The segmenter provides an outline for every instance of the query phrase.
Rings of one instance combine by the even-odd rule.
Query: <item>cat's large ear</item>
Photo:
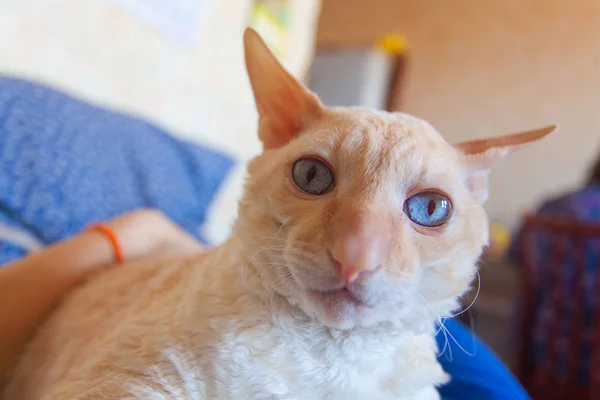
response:
[[[246,28],[244,35],[245,62],[259,115],[259,136],[266,150],[285,145],[299,133],[311,119],[317,117],[324,107],[317,96],[305,87],[288,72],[282,66],[268,48],[257,32],[250,28]]]
[[[500,160],[521,147],[539,140],[547,136],[558,129],[558,125],[551,125],[542,128],[488,139],[470,141],[456,145],[455,148],[459,151],[461,162],[465,166],[466,180],[466,184],[476,201],[482,204],[487,200],[489,188],[488,181],[489,171],[494,163]]]

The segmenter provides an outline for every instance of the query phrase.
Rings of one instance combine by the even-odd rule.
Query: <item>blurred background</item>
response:
[[[492,174],[490,201],[485,205],[492,222],[492,246],[483,260],[480,299],[470,311],[472,327],[519,373],[518,326],[523,325],[515,310],[528,269],[506,256],[525,215],[549,198],[578,190],[587,178],[588,169],[600,151],[600,0],[509,0],[501,1],[459,0],[447,1],[419,0],[85,0],[0,0],[0,73],[42,83],[99,106],[132,114],[162,126],[178,138],[207,145],[231,155],[240,163],[218,195],[208,220],[206,236],[215,243],[226,238],[243,178],[243,164],[261,150],[255,132],[257,117],[243,64],[242,33],[247,24],[257,28],[286,67],[332,105],[360,105],[407,112],[428,120],[452,143],[540,127],[552,123],[560,123],[560,132],[500,164]],[[470,306],[474,293],[464,303]]]

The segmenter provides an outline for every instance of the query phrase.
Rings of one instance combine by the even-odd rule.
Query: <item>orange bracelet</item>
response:
[[[116,235],[111,228],[109,228],[106,224],[100,223],[96,223],[89,226],[85,231],[96,231],[102,233],[110,242],[112,246],[114,254],[115,259],[117,263],[121,263],[125,260],[123,254],[122,248],[120,244]]]

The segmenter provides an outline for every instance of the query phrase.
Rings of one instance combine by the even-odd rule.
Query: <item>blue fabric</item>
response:
[[[232,165],[229,158],[201,147],[175,140],[157,127],[135,118],[99,109],[48,88],[14,79],[0,78],[0,224],[28,233],[45,245],[78,233],[87,223],[140,207],[157,207],[191,233],[197,236],[211,198]],[[450,338],[449,347],[438,359],[452,378],[452,382],[441,389],[444,400],[517,400],[528,399],[514,379],[493,353],[456,321],[447,321],[446,326],[451,335],[470,353],[475,345],[476,356],[467,356]],[[13,243],[0,240],[0,264],[22,257],[27,250]],[[440,348],[444,347],[444,337],[441,333],[438,337]]]
[[[469,331],[459,322],[455,320],[448,320],[444,323],[450,334],[445,335],[440,331],[436,337],[440,349],[445,349],[438,359],[446,372],[450,374],[452,381],[440,389],[443,400],[529,400],[530,398],[522,387],[507,368],[487,346]]]
[[[47,87],[11,78],[0,77],[0,224],[29,232],[44,245],[72,236],[94,220],[102,220],[133,209],[144,207],[154,207],[162,210],[177,223],[200,239],[199,228],[204,221],[208,205],[233,163],[231,159],[217,152],[174,139],[158,127],[133,117],[97,108]],[[17,245],[3,240],[0,245],[4,251],[0,252],[0,265],[21,256],[25,251]]]
[[[7,241],[0,240],[0,259],[13,260],[19,259],[19,258],[23,257],[28,254],[28,250],[25,248],[16,244],[11,243]]]

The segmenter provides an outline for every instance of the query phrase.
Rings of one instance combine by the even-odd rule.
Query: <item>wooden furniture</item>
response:
[[[519,377],[535,400],[568,399],[600,399],[600,274],[597,270],[599,259],[588,256],[592,250],[600,255],[600,249],[593,250],[590,246],[600,246],[600,223],[596,225],[573,221],[532,215],[526,218],[520,241],[523,276],[519,355]],[[542,350],[536,356],[535,347]]]

